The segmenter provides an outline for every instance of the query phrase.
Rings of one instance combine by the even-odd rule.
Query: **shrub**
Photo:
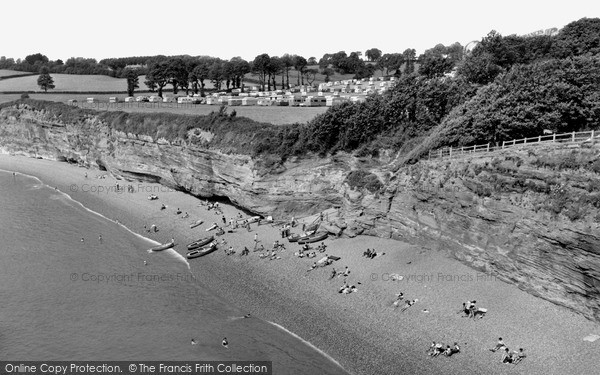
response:
[[[30,98],[28,94],[29,93],[25,93],[21,94],[20,98],[23,99],[28,99]]]
[[[349,173],[344,181],[353,189],[367,189],[369,192],[374,193],[380,190],[383,186],[383,185],[377,176],[372,173],[362,170],[354,170]]]

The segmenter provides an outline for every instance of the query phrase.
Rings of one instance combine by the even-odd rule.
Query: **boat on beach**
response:
[[[288,241],[291,242],[298,242],[300,238],[301,239],[307,238],[309,237],[315,233],[315,231],[307,231],[301,234],[293,234],[287,237]]]
[[[303,237],[302,237],[297,240],[298,244],[304,244],[316,242],[321,241],[327,238],[329,233],[325,232],[321,232],[323,233],[317,233],[309,236]]]
[[[238,224],[242,224],[246,222],[251,224],[252,223],[256,222],[260,220],[260,216],[254,216],[252,217],[247,218],[243,219],[240,219],[236,220]]]
[[[197,240],[187,245],[187,249],[189,250],[193,250],[197,248],[201,247],[209,243],[214,240],[214,236],[208,236],[210,237],[205,237]]]
[[[204,247],[190,251],[186,254],[187,259],[191,259],[203,256],[208,254],[216,250],[217,246],[216,242],[211,242],[211,243]]]
[[[192,229],[202,224],[203,224],[203,220],[199,220],[195,221],[196,222],[190,224],[190,228]]]
[[[152,251],[161,251],[174,247],[175,244],[174,241],[171,241],[171,242],[159,245],[150,249]]]

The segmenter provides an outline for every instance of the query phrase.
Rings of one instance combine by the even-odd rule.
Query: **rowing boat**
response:
[[[319,233],[304,237],[299,238],[297,242],[299,243],[297,244],[303,244],[316,242],[321,241],[327,238],[328,234],[327,232],[322,232],[324,233]]]
[[[187,249],[189,250],[193,250],[197,248],[201,247],[209,243],[214,240],[214,236],[210,236],[208,237],[202,238],[195,241],[187,245]]]
[[[190,228],[194,228],[202,224],[203,222],[203,220],[197,220],[197,221],[191,224],[190,223]]]
[[[203,256],[208,254],[216,250],[218,245],[214,242],[213,242],[208,245],[199,249],[193,250],[187,253],[186,258],[190,259]]]
[[[168,249],[174,247],[175,244],[172,240],[171,242],[159,245],[150,249],[152,251],[160,251]]]

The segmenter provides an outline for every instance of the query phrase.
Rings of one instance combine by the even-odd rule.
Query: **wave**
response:
[[[350,373],[341,365],[341,364],[332,357],[308,341],[282,326],[276,323],[266,320],[266,322],[270,324],[296,338],[306,345],[318,352],[330,361],[346,372]]]

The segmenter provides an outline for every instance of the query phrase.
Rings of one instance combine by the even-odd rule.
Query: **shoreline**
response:
[[[279,231],[270,225],[253,226],[250,233],[240,229],[223,237],[238,253],[228,257],[221,250],[202,258],[188,261],[193,272],[201,276],[208,287],[240,308],[265,321],[282,326],[332,358],[348,371],[356,374],[405,372],[410,373],[442,372],[461,373],[485,372],[496,373],[527,373],[590,372],[595,366],[594,355],[600,342],[590,343],[581,339],[589,334],[600,334],[600,326],[579,315],[521,291],[515,286],[492,280],[481,280],[479,273],[435,251],[392,240],[362,236],[352,239],[327,239],[328,253],[343,258],[333,265],[338,271],[348,265],[351,272],[347,282],[357,284],[358,292],[345,295],[336,293],[342,278],[328,279],[332,267],[306,272],[314,260],[300,259],[292,254],[300,246],[283,241],[286,247],[279,260],[259,259],[251,246],[256,232],[266,249],[278,238]],[[159,194],[159,202],[146,200],[147,192],[135,194],[119,193],[94,194],[77,189],[69,192],[70,186],[125,184],[129,182],[117,180],[107,172],[86,169],[60,162],[5,155],[0,155],[0,169],[30,174],[50,186],[55,186],[85,207],[121,224],[135,234],[151,224],[157,224],[160,231],[147,237],[161,243],[176,237],[175,251],[184,256],[186,252],[185,244],[206,234],[205,228],[222,217],[197,205],[201,200],[182,192],[164,190]],[[501,335],[512,351],[524,346],[529,356],[518,367],[500,364],[500,354],[488,352]],[[490,311],[484,319],[476,321],[460,318],[456,313],[462,302],[473,298]],[[432,340],[450,344],[457,340],[463,351],[449,358],[432,358],[424,354]],[[403,313],[391,307],[394,294],[403,291],[407,299],[419,299],[418,303]],[[362,252],[368,247],[387,254],[370,260],[362,257]],[[239,209],[220,202],[225,218],[236,217]],[[405,280],[393,282],[383,279],[393,273],[404,275]],[[191,216],[184,221],[172,213],[177,207]],[[198,218],[206,222],[192,231],[188,224]],[[238,256],[245,245],[251,249],[249,257]],[[167,204],[167,213],[158,209],[161,203]],[[92,179],[91,176],[106,174],[106,179]],[[139,183],[146,186],[161,187],[155,184]],[[82,177],[86,171],[91,178]]]

